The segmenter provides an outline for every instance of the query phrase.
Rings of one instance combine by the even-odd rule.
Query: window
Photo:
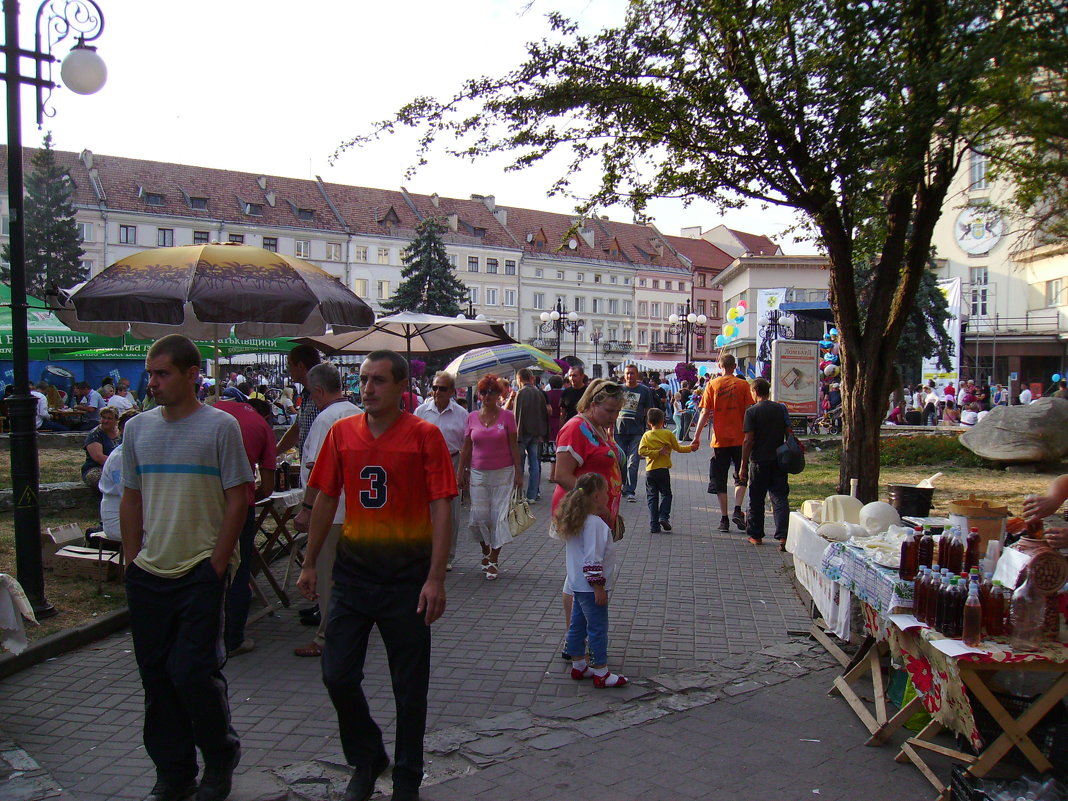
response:
[[[706,287],[706,276],[702,273],[698,273],[696,280],[696,287]]]
[[[624,285],[627,286],[631,285],[631,279],[628,275],[628,277],[624,277],[623,282]]]
[[[614,274],[610,276],[610,284],[617,284],[618,280],[618,276]]]
[[[641,287],[646,287],[646,279],[642,278],[641,277],[638,281],[638,286]]]
[[[366,263],[368,259],[368,248],[363,246],[357,246],[353,248],[353,260],[357,262]]]
[[[498,274],[498,259],[494,258],[486,258],[486,272],[489,274]]]
[[[295,250],[294,250],[296,257],[306,259],[311,257],[311,244],[310,240],[299,240],[295,240]]]
[[[1063,298],[1063,279],[1059,278],[1046,282],[1046,305],[1049,307],[1064,305]]]
[[[377,281],[377,298],[381,300],[390,298],[390,281]]]
[[[699,299],[695,303],[694,308],[695,314],[701,315],[706,313],[706,301],[703,299]]]
[[[174,229],[170,228],[157,228],[157,244],[161,247],[172,247],[174,244]]]
[[[585,297],[576,297],[574,304],[574,311],[577,313],[585,313]]]
[[[638,301],[638,316],[643,318],[648,317],[648,302],[644,301]]]
[[[485,291],[485,305],[494,306],[498,305],[498,290],[495,288],[487,288]]]
[[[366,298],[368,294],[368,279],[353,279],[353,292],[361,298]]]
[[[652,302],[650,305],[651,316],[653,319],[657,319],[661,317],[661,304],[658,302]]]
[[[641,346],[645,346],[648,341],[648,333],[646,329],[640,329],[638,333],[638,344]]]
[[[971,296],[971,317],[980,317],[987,316],[987,301],[988,297],[987,293],[988,275],[987,266],[969,268],[972,287]]]
[[[513,338],[517,338],[517,325],[515,321],[506,321],[504,325],[507,332],[509,336]]]
[[[119,225],[119,242],[122,244],[136,244],[136,226],[130,225]]]
[[[468,256],[468,272],[478,273],[480,268],[480,262],[479,257],[475,256]]]
[[[584,273],[578,273],[577,276],[577,281],[580,283],[584,281]]]
[[[681,317],[685,317],[686,313],[684,304],[676,304],[676,309],[675,313]]]
[[[448,261],[450,265],[453,269],[456,269],[458,265],[458,258],[456,254],[449,253],[451,254],[447,254]]]
[[[619,314],[619,301],[616,299],[609,299],[608,302],[608,314]]]
[[[592,312],[596,314],[603,312],[603,301],[599,298],[592,298]]]
[[[390,264],[390,249],[388,248],[381,247],[377,249],[377,262],[380,264]]]
[[[545,298],[544,293],[533,293],[532,301],[532,305],[534,309],[539,310],[543,310],[545,307]]]
[[[305,221],[310,221],[314,220],[315,214],[314,210],[310,209],[302,208],[298,208],[296,212],[298,219]]]
[[[714,300],[709,302],[709,308],[710,310],[708,316],[714,319],[718,319],[720,316],[719,306],[720,308],[720,302]]]
[[[468,292],[469,300],[472,305],[479,305],[480,301],[479,300],[479,287],[475,286],[468,287]]]
[[[277,237],[264,236],[262,242],[263,249],[272,252],[278,252],[278,242]]]
[[[330,261],[339,262],[342,260],[342,247],[340,243],[326,243],[326,260]]]
[[[969,166],[970,180],[969,190],[983,190],[988,188],[988,184],[986,176],[987,170],[987,157],[983,154],[972,150],[970,154]]]
[[[632,315],[633,311],[632,301],[628,300],[623,300],[623,314],[628,316]]]
[[[808,293],[808,299],[812,302],[818,302],[827,301],[829,296],[829,290],[810,290]]]
[[[79,222],[77,224],[78,230],[81,241],[86,242],[93,242],[93,230],[94,226],[93,223]]]
[[[536,268],[535,271],[535,278],[543,278],[543,270],[540,268]]]
[[[87,276],[91,276],[93,272],[94,262],[93,260],[80,260],[80,265],[83,275]]]
[[[255,203],[246,203],[244,207],[244,214],[251,216],[263,216],[263,204]]]
[[[193,230],[193,244],[208,244],[210,240],[210,232],[199,230]]]
[[[245,240],[244,234],[230,234],[228,238],[229,242],[237,244],[243,244]]]
[[[150,206],[165,206],[165,199],[163,195],[158,193],[146,193],[144,194],[146,204]]]
[[[505,275],[516,275],[516,260],[505,260]]]
[[[516,290],[506,289],[503,294],[504,300],[503,305],[509,307],[516,307]]]
[[[602,278],[601,274],[594,274],[594,284],[598,284],[602,283]]]
[[[659,289],[660,287],[660,283],[658,279],[653,279],[652,282],[652,288],[655,289]]]
[[[10,216],[5,215],[0,218],[0,235],[6,236],[10,236]]]
[[[565,280],[565,272],[559,269],[556,273],[556,278],[559,280]]]
[[[607,332],[608,339],[613,341],[618,340],[618,328],[609,328]]]
[[[189,202],[190,208],[194,210],[208,210],[208,197],[190,197]]]
[[[706,350],[705,340],[705,336],[699,333],[696,337],[696,348],[698,352],[702,352]]]

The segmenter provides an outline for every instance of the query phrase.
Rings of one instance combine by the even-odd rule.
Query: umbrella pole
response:
[[[214,349],[213,358],[215,369],[216,390],[217,396],[221,391],[219,382],[221,377],[221,367],[219,359],[219,341],[216,333],[213,340],[213,345]]]

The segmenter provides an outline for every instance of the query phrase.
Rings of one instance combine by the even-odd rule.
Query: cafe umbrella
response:
[[[485,375],[502,371],[515,371],[525,367],[532,367],[549,372],[558,373],[562,371],[549,355],[532,346],[519,343],[512,343],[475,349],[459,356],[443,369],[453,377],[457,387],[473,386]]]

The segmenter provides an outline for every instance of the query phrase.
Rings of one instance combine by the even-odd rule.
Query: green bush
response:
[[[880,465],[885,466],[905,466],[917,465],[975,467],[998,469],[998,465],[978,456],[963,446],[957,437],[919,435],[921,436],[899,436],[883,438],[880,443]]]

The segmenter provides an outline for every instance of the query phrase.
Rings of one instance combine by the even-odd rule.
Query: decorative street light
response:
[[[483,315],[479,313],[476,313],[472,300],[469,295],[466,308],[456,315],[456,319],[468,319],[481,321],[485,321],[487,318]]]
[[[703,314],[695,314],[691,309],[691,301],[687,298],[684,316],[672,313],[668,318],[670,325],[669,330],[671,334],[680,336],[684,339],[686,360],[687,365],[692,362],[691,353],[691,338],[693,334],[704,335],[706,330],[707,317]]]
[[[772,357],[773,342],[778,339],[794,339],[794,320],[792,316],[777,309],[770,310],[758,320],[760,341],[757,358],[760,362],[769,363]]]
[[[544,333],[555,332],[557,337],[556,348],[556,358],[560,359],[562,336],[565,332],[575,334],[575,347],[577,351],[577,336],[584,326],[585,320],[581,319],[575,311],[567,312],[561,299],[558,299],[554,308],[550,311],[543,311],[540,315],[541,322],[540,331]]]
[[[600,368],[598,354],[598,347],[602,337],[602,331],[600,328],[596,328],[589,334],[589,340],[593,343],[595,354],[592,370],[592,377],[596,378],[600,378]]]
[[[88,43],[97,39],[104,29],[103,13],[93,0],[44,0],[36,12],[35,50],[21,50],[18,25],[19,11],[17,0],[3,0],[6,66],[3,78],[6,83],[8,138],[8,194],[10,222],[10,251],[12,350],[14,394],[6,400],[11,426],[10,440],[17,576],[38,619],[54,615],[55,610],[45,597],[40,540],[39,471],[36,431],[36,399],[30,394],[26,283],[23,155],[21,127],[21,87],[26,84],[36,86],[36,118],[39,126],[55,112],[48,107],[52,91],[59,86],[52,81],[53,47],[71,35],[75,37],[74,46],[59,70],[64,85],[77,94],[93,94],[103,86],[107,73],[104,63]],[[21,58],[34,60],[34,76],[23,76]]]

